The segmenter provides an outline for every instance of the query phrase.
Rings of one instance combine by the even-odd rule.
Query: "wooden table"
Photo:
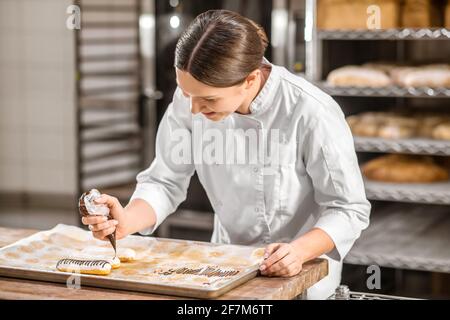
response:
[[[0,277],[0,299],[87,299],[91,300],[110,299],[126,300],[143,299],[163,300],[172,299],[186,299],[181,297],[126,291],[99,288],[83,287],[79,289],[70,289],[64,284]],[[328,273],[328,262],[324,259],[316,259],[305,264],[301,273],[295,277],[287,278],[281,278],[257,277],[236,288],[221,296],[220,299],[248,299],[255,300],[264,299],[268,300],[293,299],[304,298],[307,289],[329,274]],[[37,230],[4,228],[0,227],[0,248],[18,240],[29,236],[37,232]]]

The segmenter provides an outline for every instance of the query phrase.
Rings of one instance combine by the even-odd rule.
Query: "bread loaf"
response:
[[[329,84],[333,86],[352,87],[382,87],[390,85],[391,81],[389,77],[385,72],[378,70],[370,68],[358,66],[346,66],[334,70],[329,74],[327,80]]]
[[[433,158],[425,156],[393,155],[387,155],[374,159],[363,165],[362,170],[363,173],[368,179],[373,180],[386,182],[405,183],[429,183],[447,181],[449,178],[448,170],[438,165],[434,162]]]

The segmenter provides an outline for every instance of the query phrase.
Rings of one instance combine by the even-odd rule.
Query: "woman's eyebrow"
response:
[[[197,98],[207,99],[211,99],[219,97],[216,95],[214,96],[198,96]],[[185,93],[187,92],[180,86],[180,85],[177,79],[176,82],[176,83],[179,88]]]
[[[196,98],[207,99],[213,99],[219,97],[217,96],[196,96]],[[186,93],[191,96],[191,95],[186,92],[187,91],[181,90],[185,93]]]
[[[196,98],[205,99],[213,99],[218,97],[216,96],[196,96]]]

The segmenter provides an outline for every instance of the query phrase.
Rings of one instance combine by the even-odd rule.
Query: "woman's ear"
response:
[[[255,82],[260,76],[261,75],[261,71],[258,69],[256,69],[248,75],[245,81],[245,89],[250,89]]]

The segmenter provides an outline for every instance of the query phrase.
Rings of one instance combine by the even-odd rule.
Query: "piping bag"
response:
[[[102,204],[97,204],[93,201],[101,197],[100,192],[96,189],[91,189],[90,191],[82,194],[79,200],[78,206],[80,215],[84,217],[91,215],[96,215],[107,216],[108,220],[112,220],[114,218],[110,214],[110,210],[106,205]],[[116,241],[116,232],[113,233],[107,236],[107,237],[111,244],[114,250],[116,256],[117,256]]]

